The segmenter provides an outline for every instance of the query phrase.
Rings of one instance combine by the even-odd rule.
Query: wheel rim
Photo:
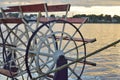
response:
[[[84,39],[81,33],[77,28],[76,26],[69,22],[62,20],[52,20],[54,21],[50,21],[46,23],[45,23],[38,28],[32,35],[29,40],[28,43],[26,51],[25,59],[27,70],[28,73],[31,78],[35,78],[34,77],[32,74],[30,69],[29,68],[30,66],[28,64],[28,60],[29,56],[28,58],[29,51],[32,41],[37,34],[38,37],[38,33],[39,31],[43,31],[44,35],[43,37],[39,37],[40,43],[38,47],[37,56],[36,60],[34,60],[38,63],[37,64],[36,66],[41,69],[44,69],[42,70],[43,74],[47,74],[46,73],[55,69],[55,65],[56,59],[55,58],[57,56],[64,55],[67,58],[71,57],[67,54],[69,53],[73,53],[74,54],[70,54],[74,56],[75,51],[76,52],[76,56],[75,59],[77,59],[81,57],[80,55],[79,57],[79,52],[82,51],[83,51],[84,54],[81,56],[86,56],[86,48],[85,44]],[[40,65],[40,61],[38,56],[43,55],[45,56],[45,55],[46,54],[46,56],[47,56],[52,57],[54,60],[53,60],[53,64],[52,64],[53,66],[45,72],[46,68],[46,67],[41,68]],[[69,80],[71,77],[74,78],[79,79],[81,76],[83,72],[85,66],[85,62],[81,67],[78,68],[82,68],[81,69],[79,73],[79,75],[76,73],[78,66],[76,62],[75,64],[68,67],[69,71],[67,72],[70,72],[69,76]],[[51,43],[55,46],[51,46],[44,45],[47,47],[50,47],[50,53],[52,54],[49,54],[44,53],[44,51],[42,54],[42,47],[41,49],[43,43],[46,44],[45,41],[48,40],[49,42],[50,45],[51,45],[50,42]],[[78,37],[82,38],[83,42],[81,44],[73,40],[72,39],[76,36],[80,36]],[[71,33],[70,33],[66,30],[65,29],[67,25],[68,27],[68,25],[72,27],[72,30],[73,28],[75,32]],[[63,23],[62,26],[61,31],[60,28],[58,29],[60,30],[56,29],[60,26],[57,26],[57,28],[55,28],[56,26],[56,23]],[[48,68],[49,64],[48,63],[52,60],[50,59],[52,58],[49,58],[50,60],[48,60],[43,64],[46,65]],[[63,40],[64,37],[67,37],[68,39],[65,44]],[[58,38],[57,40],[57,36],[60,36],[59,40]],[[49,40],[49,38],[52,38],[52,41]],[[56,41],[57,43],[57,48],[55,48],[56,46]],[[71,46],[71,44],[74,44],[74,46]],[[44,28],[48,30],[45,31]],[[56,55],[55,57],[52,55]],[[82,60],[84,61],[87,59]],[[41,75],[40,73],[38,76]],[[49,32],[46,31],[49,30]],[[53,24],[52,26],[50,25]],[[44,40],[41,39],[43,38]],[[56,54],[60,54],[60,55],[59,55]],[[54,34],[54,38],[53,36]],[[63,46],[64,44],[64,48]],[[82,45],[82,49],[81,47]],[[63,53],[61,54],[59,53]],[[52,75],[51,73],[50,75]]]
[[[12,59],[15,64],[14,66],[17,68],[17,76],[13,76],[11,75],[14,80],[14,78],[18,79],[22,79],[23,80],[27,78],[25,63],[24,59],[25,57],[25,53],[26,45],[28,41],[29,37],[31,33],[32,32],[28,30],[26,31],[24,24],[16,24],[15,26],[11,28],[11,30],[8,29],[8,32],[6,37],[5,40],[4,44],[11,44],[14,46],[7,46],[5,45],[3,46],[4,50],[3,58],[4,58],[4,69],[6,65],[5,64],[10,65],[11,65]],[[8,57],[8,50],[10,53],[12,58],[8,61],[6,61]],[[6,69],[10,70],[10,68],[8,69],[7,67]],[[15,69],[14,67],[13,69]]]
[[[3,54],[2,54],[4,51],[2,46],[4,45],[2,45],[4,42],[4,36],[3,36],[5,32],[5,30],[2,30],[2,27],[0,23],[0,44],[1,42],[0,51],[0,64],[4,64],[2,63],[4,62],[3,58]],[[0,67],[2,67],[4,66],[0,65]]]

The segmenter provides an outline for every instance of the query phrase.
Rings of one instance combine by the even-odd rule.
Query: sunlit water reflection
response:
[[[89,76],[92,77],[91,80],[116,80],[120,80],[120,43],[118,44],[117,44],[93,56],[87,59],[98,64],[97,65],[96,67],[89,66],[86,66],[86,68],[84,74],[85,76]],[[92,44],[88,44],[87,47],[87,52],[89,53],[111,43],[119,39],[120,39],[120,24],[85,24],[81,29],[82,32],[85,37],[90,38],[96,38],[97,40],[96,42]],[[99,76],[96,78],[100,77],[99,79],[95,79],[95,76]]]

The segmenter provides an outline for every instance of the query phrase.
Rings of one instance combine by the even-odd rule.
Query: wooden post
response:
[[[66,67],[62,69],[56,72],[55,71],[54,79],[52,80],[68,80],[68,68]],[[56,66],[57,68],[66,64],[67,64],[67,59],[64,59],[66,58],[62,55],[60,56],[59,57],[57,61]]]

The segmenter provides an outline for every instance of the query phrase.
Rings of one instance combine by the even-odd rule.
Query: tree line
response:
[[[88,19],[87,23],[120,23],[120,16],[116,15],[113,16],[113,17],[110,15],[102,15],[104,14],[97,15],[93,14],[89,15],[83,14],[76,14],[71,17],[73,18],[80,18],[87,17]],[[29,19],[33,18],[37,18],[37,14],[25,14],[25,18]],[[8,13],[9,17],[13,17],[17,18],[19,14],[17,13],[9,13],[9,15]],[[51,14],[50,17],[55,17],[55,14]],[[3,17],[1,12],[0,14],[0,18],[2,18]],[[65,17],[65,15],[64,15],[61,17]],[[43,17],[45,17],[44,14]]]
[[[88,19],[88,23],[120,23],[120,16],[116,15],[113,16],[113,17],[110,15],[104,15],[102,14],[98,15],[90,14],[92,15],[80,14],[76,14],[78,15],[73,15],[73,18],[79,18],[84,17],[88,17],[89,21]]]

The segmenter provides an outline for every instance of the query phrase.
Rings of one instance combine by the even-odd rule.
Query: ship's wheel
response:
[[[80,28],[79,28],[73,24],[67,21],[63,20],[51,20],[53,21],[49,21],[43,24],[38,28],[34,31],[29,40],[27,46],[26,51],[25,60],[27,71],[31,79],[44,80],[53,80],[55,72],[51,72],[54,70],[56,70],[56,66],[57,60],[58,60],[60,56],[64,56],[68,63],[66,64],[68,64],[84,56],[86,56],[86,48],[84,39],[82,33],[80,32]],[[86,58],[79,62],[84,62],[82,63],[77,62],[69,66],[67,66],[68,72],[68,80],[74,79],[75,80],[81,80],[81,75],[82,75],[84,70]],[[81,39],[81,41],[75,40],[76,37]],[[31,58],[33,58],[33,60],[31,63]],[[34,46],[35,47],[31,49],[32,46]],[[46,74],[50,72],[52,73],[48,74]],[[33,56],[30,56],[31,55]],[[43,75],[45,76],[42,76]],[[40,76],[42,77],[39,77]]]

